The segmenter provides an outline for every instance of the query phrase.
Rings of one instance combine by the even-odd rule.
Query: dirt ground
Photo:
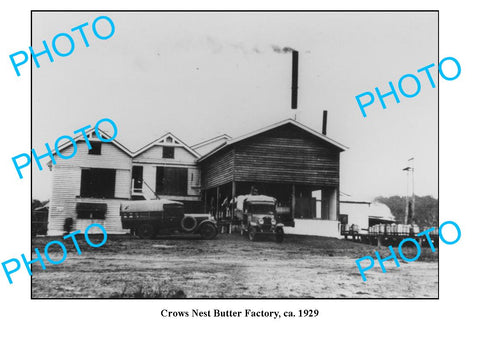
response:
[[[78,237],[82,254],[78,255],[71,241],[64,241],[68,251],[67,259],[57,266],[46,262],[47,269],[43,271],[38,263],[33,264],[32,298],[122,298],[126,297],[185,298],[438,298],[438,251],[433,254],[429,248],[423,248],[420,260],[408,263],[400,261],[401,266],[397,268],[392,260],[386,262],[387,273],[382,273],[377,261],[374,268],[366,272],[367,281],[363,282],[355,262],[358,258],[369,255],[373,257],[376,247],[344,240],[320,237],[286,235],[284,242],[280,244],[270,241],[251,242],[238,234],[219,234],[215,240],[169,239],[141,240],[125,235],[109,235],[107,243],[98,249],[87,245],[82,236]],[[33,248],[38,248],[42,254],[45,244],[60,237],[37,237],[32,242]],[[52,246],[49,250],[50,257],[57,260],[61,258],[60,247]],[[414,257],[416,250],[403,248],[406,257]],[[387,257],[388,249],[383,246],[379,251]]]

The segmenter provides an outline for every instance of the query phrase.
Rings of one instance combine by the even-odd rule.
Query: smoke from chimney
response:
[[[292,48],[287,46],[282,48],[276,45],[272,45],[272,48],[275,53],[285,54],[286,53],[296,51]]]

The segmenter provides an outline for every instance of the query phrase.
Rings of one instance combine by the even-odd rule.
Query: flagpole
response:
[[[404,224],[406,225],[408,222],[408,213],[409,195],[409,174],[408,170],[403,169],[406,171],[406,188],[405,205],[405,213]]]
[[[414,185],[414,159],[413,157],[411,158],[412,162],[412,217],[411,215],[412,223],[413,223],[415,216],[415,202]]]
[[[412,161],[412,165],[410,167],[410,165],[401,170],[406,171],[407,179],[407,191],[405,199],[406,203],[405,210],[405,224],[408,224],[409,216],[410,215],[410,219],[411,223],[413,223],[414,215],[415,204],[414,187],[414,157],[411,158],[406,161],[408,162]],[[412,173],[412,204],[410,213],[409,215],[409,182],[410,182],[409,178],[409,174],[410,170]]]

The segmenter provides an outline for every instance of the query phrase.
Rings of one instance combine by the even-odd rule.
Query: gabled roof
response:
[[[338,148],[343,152],[349,148],[322,134],[317,131],[310,128],[302,124],[295,120],[291,119],[287,119],[260,129],[256,130],[244,135],[228,140],[224,143],[210,152],[201,157],[196,161],[201,161],[209,157],[215,153],[228,146],[239,142],[254,136],[276,128],[284,125],[291,124],[307,132],[320,139],[325,141],[330,144]]]
[[[372,202],[366,199],[358,197],[359,196],[353,196],[341,191],[340,192],[339,197],[340,203],[360,204],[366,204],[370,205],[373,203]]]
[[[133,153],[127,148],[124,146],[115,138],[110,143],[114,144],[116,146],[121,150],[131,157],[132,157]],[[93,127],[86,130],[85,131],[86,134],[88,139],[93,141],[97,141],[99,140],[96,135],[95,132],[95,128]],[[58,151],[61,151],[72,145],[70,141],[69,141],[65,143],[64,143],[58,147]],[[99,128],[98,129],[98,130],[102,138],[107,139],[111,139],[110,135]],[[80,140],[84,140],[83,134],[80,134],[74,138],[75,143],[76,142]],[[53,154],[55,154],[57,150],[53,150]]]
[[[193,149],[197,149],[199,148],[218,141],[224,139],[228,140],[232,139],[232,137],[226,134],[223,134],[203,141],[193,145],[192,148]]]
[[[136,157],[146,151],[155,146],[179,146],[183,147],[189,152],[197,158],[201,155],[184,143],[178,138],[171,133],[169,132],[159,138],[146,145],[140,149],[133,153],[133,157]]]

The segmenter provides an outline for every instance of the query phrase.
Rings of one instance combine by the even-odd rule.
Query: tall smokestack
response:
[[[292,50],[292,85],[291,104],[291,108],[293,109],[297,109],[298,86],[298,51]]]
[[[324,110],[323,112],[323,116],[322,133],[324,135],[326,135],[327,131],[327,110]]]

